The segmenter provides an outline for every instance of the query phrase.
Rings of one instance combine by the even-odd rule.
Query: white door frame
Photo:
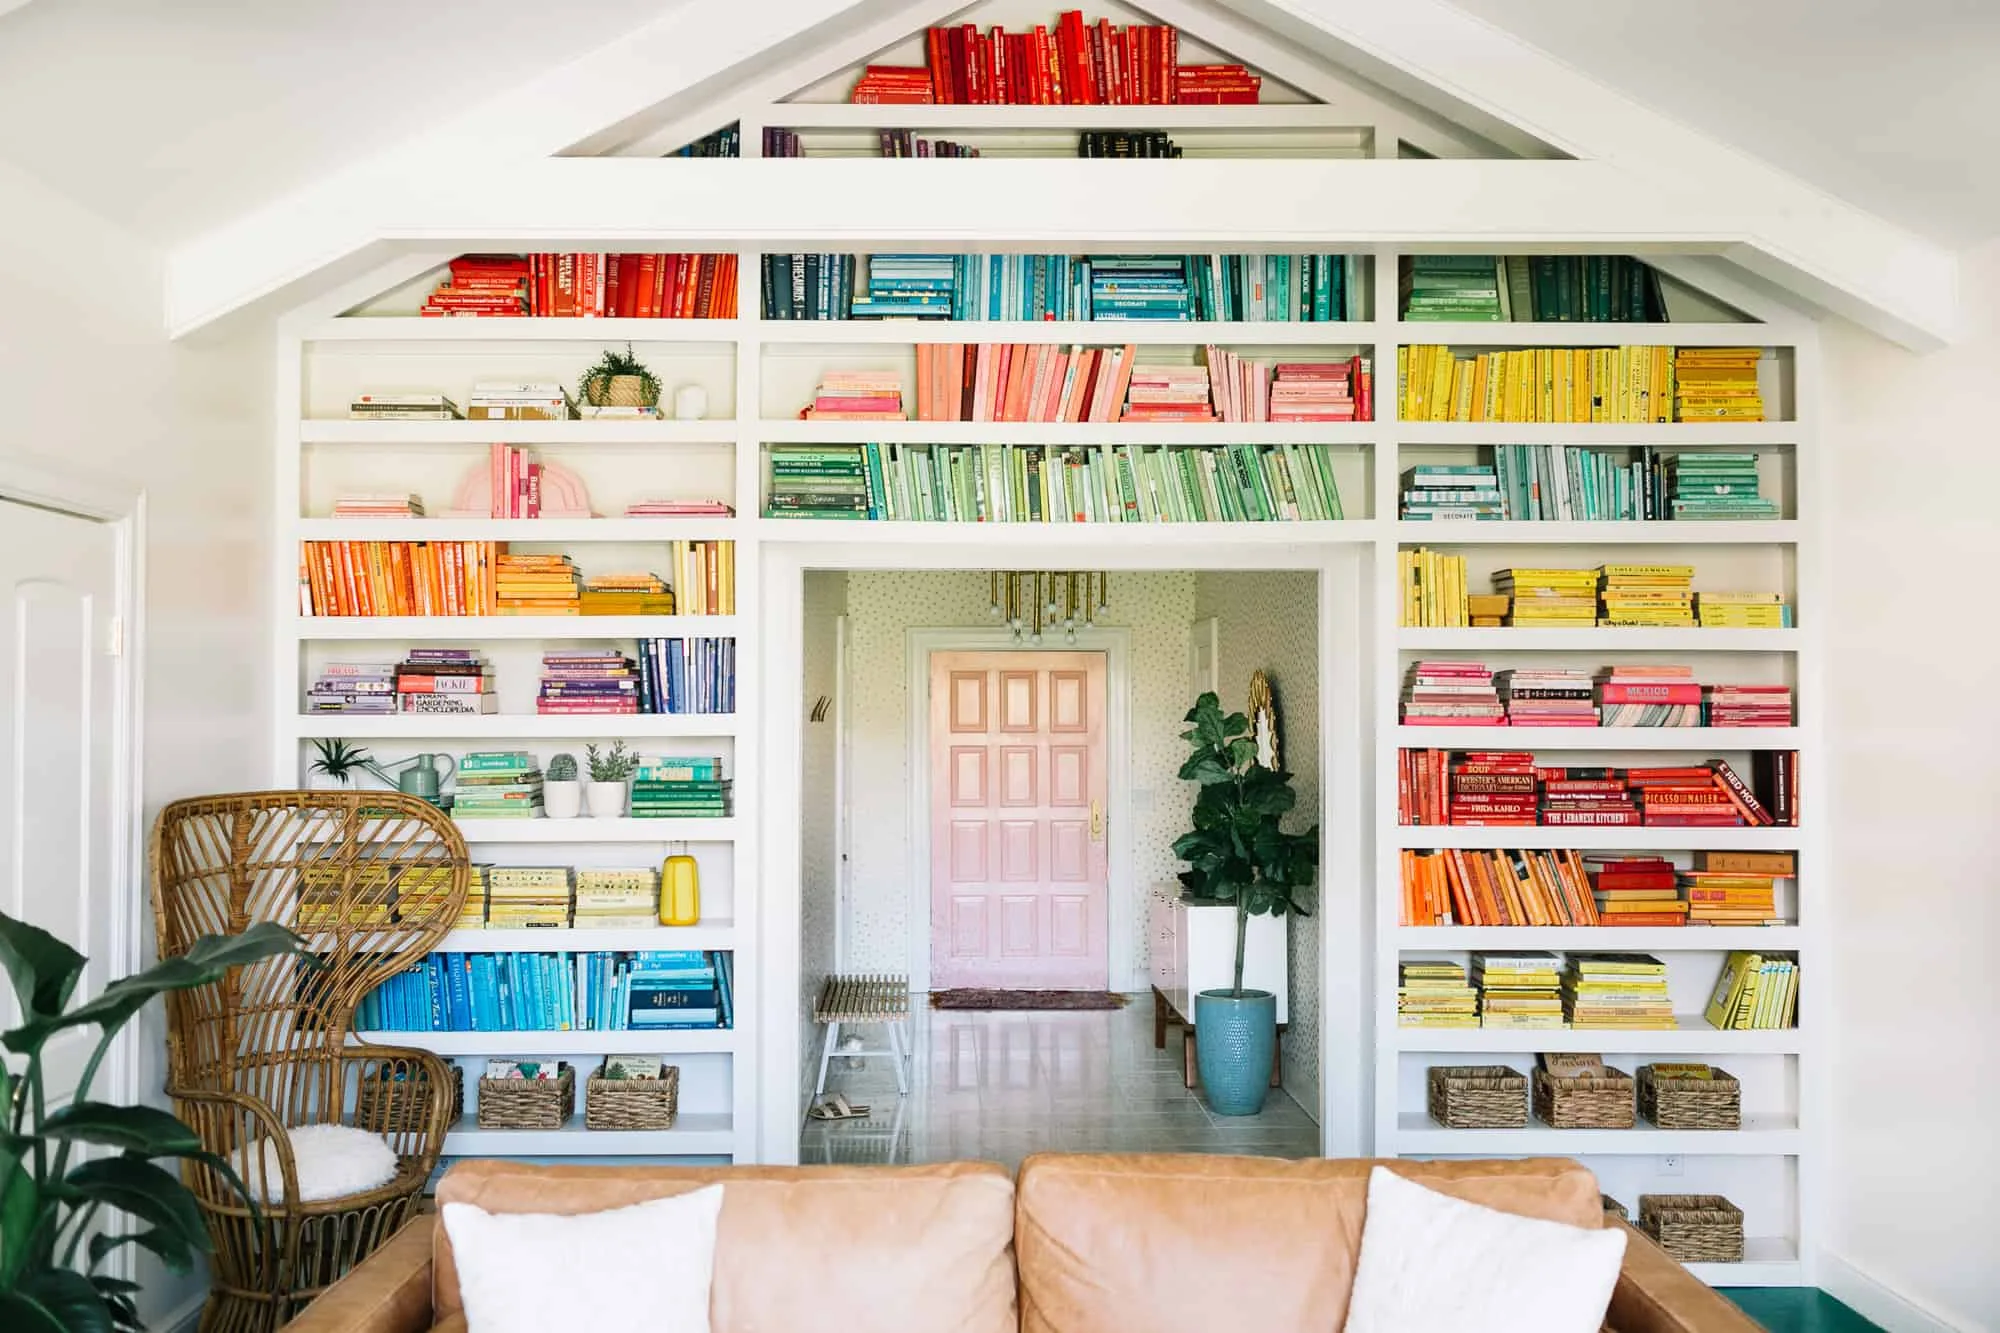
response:
[[[111,766],[112,845],[108,850],[112,899],[107,905],[113,953],[104,970],[109,981],[138,971],[146,963],[146,821],[143,800],[142,748],[144,615],[146,500],[143,491],[108,479],[0,458],[0,499],[104,524],[114,537],[113,654],[107,663],[113,679]],[[157,1090],[140,1089],[137,1031],[129,1026],[100,1070],[110,1084],[94,1089],[94,1099],[127,1104],[141,1100],[157,1103]],[[134,1248],[122,1247],[114,1256],[112,1274],[130,1279],[133,1272]]]
[[[930,991],[932,937],[930,718],[929,698],[931,654],[954,651],[1057,651],[1102,652],[1106,655],[1107,836],[1108,982],[1111,991],[1128,992],[1144,988],[1131,956],[1137,926],[1133,884],[1130,779],[1131,696],[1129,670],[1131,635],[1127,627],[1078,628],[1075,640],[1031,645],[1017,641],[1009,628],[1002,627],[912,628],[906,631],[906,728],[908,791],[909,974],[911,991]]]

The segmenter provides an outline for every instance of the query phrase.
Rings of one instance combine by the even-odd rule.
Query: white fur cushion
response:
[[[1591,1230],[1502,1212],[1437,1193],[1378,1166],[1371,1172],[1365,1222],[1345,1333],[1599,1333],[1619,1273],[1626,1239],[1622,1229]]]
[[[649,1333],[710,1333],[709,1306],[717,1225],[724,1187],[715,1185],[684,1194],[611,1210],[571,1216],[490,1213],[472,1204],[449,1203],[440,1211],[451,1242],[469,1333],[549,1333],[553,1330],[643,1328]]]
[[[364,1192],[389,1182],[396,1175],[399,1159],[382,1136],[342,1125],[322,1124],[292,1128],[287,1133],[294,1159],[300,1201],[317,1201]],[[261,1142],[263,1191],[262,1203],[284,1203],[283,1172],[276,1144],[266,1139]],[[254,1193],[259,1189],[255,1179],[246,1182]]]

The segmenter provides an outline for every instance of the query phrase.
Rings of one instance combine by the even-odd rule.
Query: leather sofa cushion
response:
[[[472,1160],[453,1166],[438,1186],[437,1203],[464,1202],[495,1212],[575,1214],[614,1208],[685,1192],[717,1181],[725,1185],[710,1309],[714,1333],[767,1333],[842,1324],[861,1316],[870,1333],[934,1333],[945,1328],[973,1333],[1018,1333],[1013,1260],[1014,1186],[1007,1171],[993,1164],[965,1162],[913,1167],[644,1167],[547,1166]],[[435,1229],[434,1312],[440,1326],[462,1310],[449,1238],[440,1226]]]
[[[1029,1156],[1019,1177],[1016,1229],[1023,1333],[1208,1333],[1227,1328],[1257,1329],[1262,1333],[1324,1333],[1344,1326],[1365,1213],[1370,1160],[1278,1159],[1192,1155],[1061,1155]],[[1393,1170],[1445,1194],[1512,1213],[1596,1229],[1604,1224],[1598,1186],[1590,1170],[1562,1158],[1513,1161],[1382,1162]]]

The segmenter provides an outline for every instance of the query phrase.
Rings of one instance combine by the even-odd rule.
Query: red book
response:
[[[1680,684],[1623,684],[1607,682],[1600,686],[1600,701],[1607,704],[1620,703],[1696,704],[1701,703],[1701,687],[1698,683]]]
[[[926,58],[935,101],[943,104],[952,101],[948,73],[949,52],[944,30],[934,26],[926,30]]]
[[[1115,100],[1109,74],[1109,34],[1110,24],[1108,19],[1101,19],[1089,31],[1092,80],[1096,102],[1100,104],[1109,104]]]
[[[1174,72],[1178,64],[1178,29],[1170,26],[1162,29],[1163,46],[1161,57],[1161,82],[1164,102],[1172,103],[1177,100],[1176,82]]]

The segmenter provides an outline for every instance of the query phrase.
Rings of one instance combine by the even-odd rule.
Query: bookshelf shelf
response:
[[[1562,751],[1643,751],[1664,750],[1718,753],[1766,749],[1797,749],[1801,736],[1798,728],[1550,727],[1458,727],[1400,726],[1396,728],[1396,744],[1406,748]]]
[[[1397,520],[1396,537],[1402,545],[1450,548],[1503,544],[1586,544],[1727,545],[1796,544],[1802,531],[1798,521],[1778,519],[1735,521],[1452,521]]]
[[[578,818],[572,819],[471,819],[454,821],[468,845],[525,844],[660,843],[673,842],[720,843],[736,841],[740,833],[735,817],[683,818]]]
[[[1379,325],[1363,321],[1170,321],[1166,320],[1002,321],[872,320],[762,321],[757,326],[758,336],[769,349],[797,345],[903,345],[921,343],[1040,343],[1157,346],[1246,345],[1258,346],[1351,347],[1375,343]]]
[[[1394,1012],[1389,1013],[1389,1043],[1396,1049],[1413,1052],[1504,1053],[1531,1054],[1546,1051],[1644,1055],[1667,1054],[1714,1056],[1797,1053],[1802,1048],[1805,1029],[1715,1030],[1698,1014],[1680,1014],[1677,1030],[1625,1031],[1589,1029],[1512,1030],[1494,1029],[1413,1029],[1394,1027]]]
[[[382,519],[318,518],[301,520],[298,533],[303,540],[403,540],[408,541],[485,540],[530,543],[662,543],[677,540],[731,539],[738,535],[739,523],[735,518],[668,518],[508,519]]]
[[[1435,849],[1468,848],[1555,849],[1587,847],[1592,850],[1794,850],[1802,842],[1799,828],[1574,826],[1484,827],[1395,825],[1391,844],[1398,848]]]
[[[1365,118],[1358,118],[1353,110],[1319,103],[1271,103],[1217,106],[1136,104],[1132,105],[1002,105],[945,103],[901,105],[796,102],[774,105],[767,111],[767,123],[794,129],[909,129],[914,131],[992,129],[1022,132],[1074,129],[1210,130],[1219,129],[1332,129],[1365,128]]]
[[[468,1114],[447,1136],[443,1151],[448,1156],[514,1157],[535,1156],[619,1156],[732,1155],[737,1149],[734,1118],[728,1113],[681,1113],[671,1129],[658,1131],[591,1131],[584,1127],[581,1111],[559,1130],[478,1130],[475,1118]]]
[[[1767,345],[1772,332],[1760,323],[1653,323],[1508,321],[1464,322],[1394,320],[1387,325],[1391,337],[1399,344],[1512,347],[1531,346],[1589,347],[1628,345],[1655,345],[1719,347],[1761,347]]]
[[[1798,1244],[1788,1237],[1746,1237],[1744,1250],[1745,1258],[1741,1263],[1694,1263],[1687,1266],[1691,1273],[1705,1282],[1718,1287],[1796,1285],[1803,1281]]]
[[[378,1046],[399,1046],[427,1050],[443,1056],[535,1057],[622,1054],[659,1055],[725,1053],[737,1050],[739,1033],[736,1029],[674,1029],[649,1031],[486,1032],[371,1031],[354,1034],[358,1042]]]
[[[559,421],[398,420],[307,419],[299,424],[300,439],[304,444],[369,446],[428,445],[486,446],[495,443],[529,444],[542,446],[617,445],[733,444],[737,437],[736,423],[729,420],[587,420]]]
[[[1457,951],[1507,949],[1527,949],[1559,951],[1719,951],[1737,949],[1795,949],[1801,941],[1801,931],[1792,926],[1572,927],[1397,927],[1394,942],[1400,951]]]
[[[1796,446],[1804,433],[1798,422],[1779,421],[1748,423],[1538,423],[1446,422],[1396,422],[1391,429],[1403,444],[1476,446],[1510,444],[1556,444],[1600,447],[1645,446],[1668,450],[1698,448]],[[1387,403],[1378,390],[1378,403]]]
[[[731,319],[660,319],[519,317],[491,318],[433,318],[387,315],[383,316],[346,316],[319,320],[302,326],[299,335],[303,342],[412,342],[457,343],[557,341],[708,344],[721,345],[734,342],[740,335],[742,321]]]
[[[764,420],[758,424],[759,437],[768,443],[898,443],[959,445],[1004,443],[1059,446],[1113,444],[1156,445],[1301,444],[1368,446],[1379,436],[1374,423],[1096,423]]]
[[[295,617],[295,637],[301,640],[590,640],[656,637],[726,637],[738,633],[735,616],[669,616],[477,617]]]
[[[293,733],[299,738],[404,739],[463,741],[490,739],[572,739],[611,736],[630,740],[657,738],[717,738],[736,735],[736,717],[731,714],[493,714],[476,716],[327,714],[297,716]]]
[[[1485,628],[1399,629],[1396,639],[1397,648],[1416,651],[1458,651],[1470,654],[1543,650],[1560,651],[1657,651],[1681,653],[1740,652],[1797,652],[1803,643],[1800,631],[1793,629],[1658,628],[1601,627],[1572,629],[1499,627]]]
[[[731,950],[737,946],[736,922],[720,917],[687,927],[660,927],[629,929],[463,929],[450,931],[436,948],[440,952],[483,953],[561,951],[695,950]]]
[[[1526,1128],[1453,1130],[1441,1126],[1424,1113],[1406,1112],[1400,1116],[1392,1139],[1399,1153],[1430,1155],[1532,1155],[1573,1156],[1581,1154],[1797,1155],[1803,1143],[1795,1116],[1744,1114],[1740,1131],[1679,1131],[1658,1129],[1641,1120],[1630,1130],[1558,1130],[1532,1118]]]

